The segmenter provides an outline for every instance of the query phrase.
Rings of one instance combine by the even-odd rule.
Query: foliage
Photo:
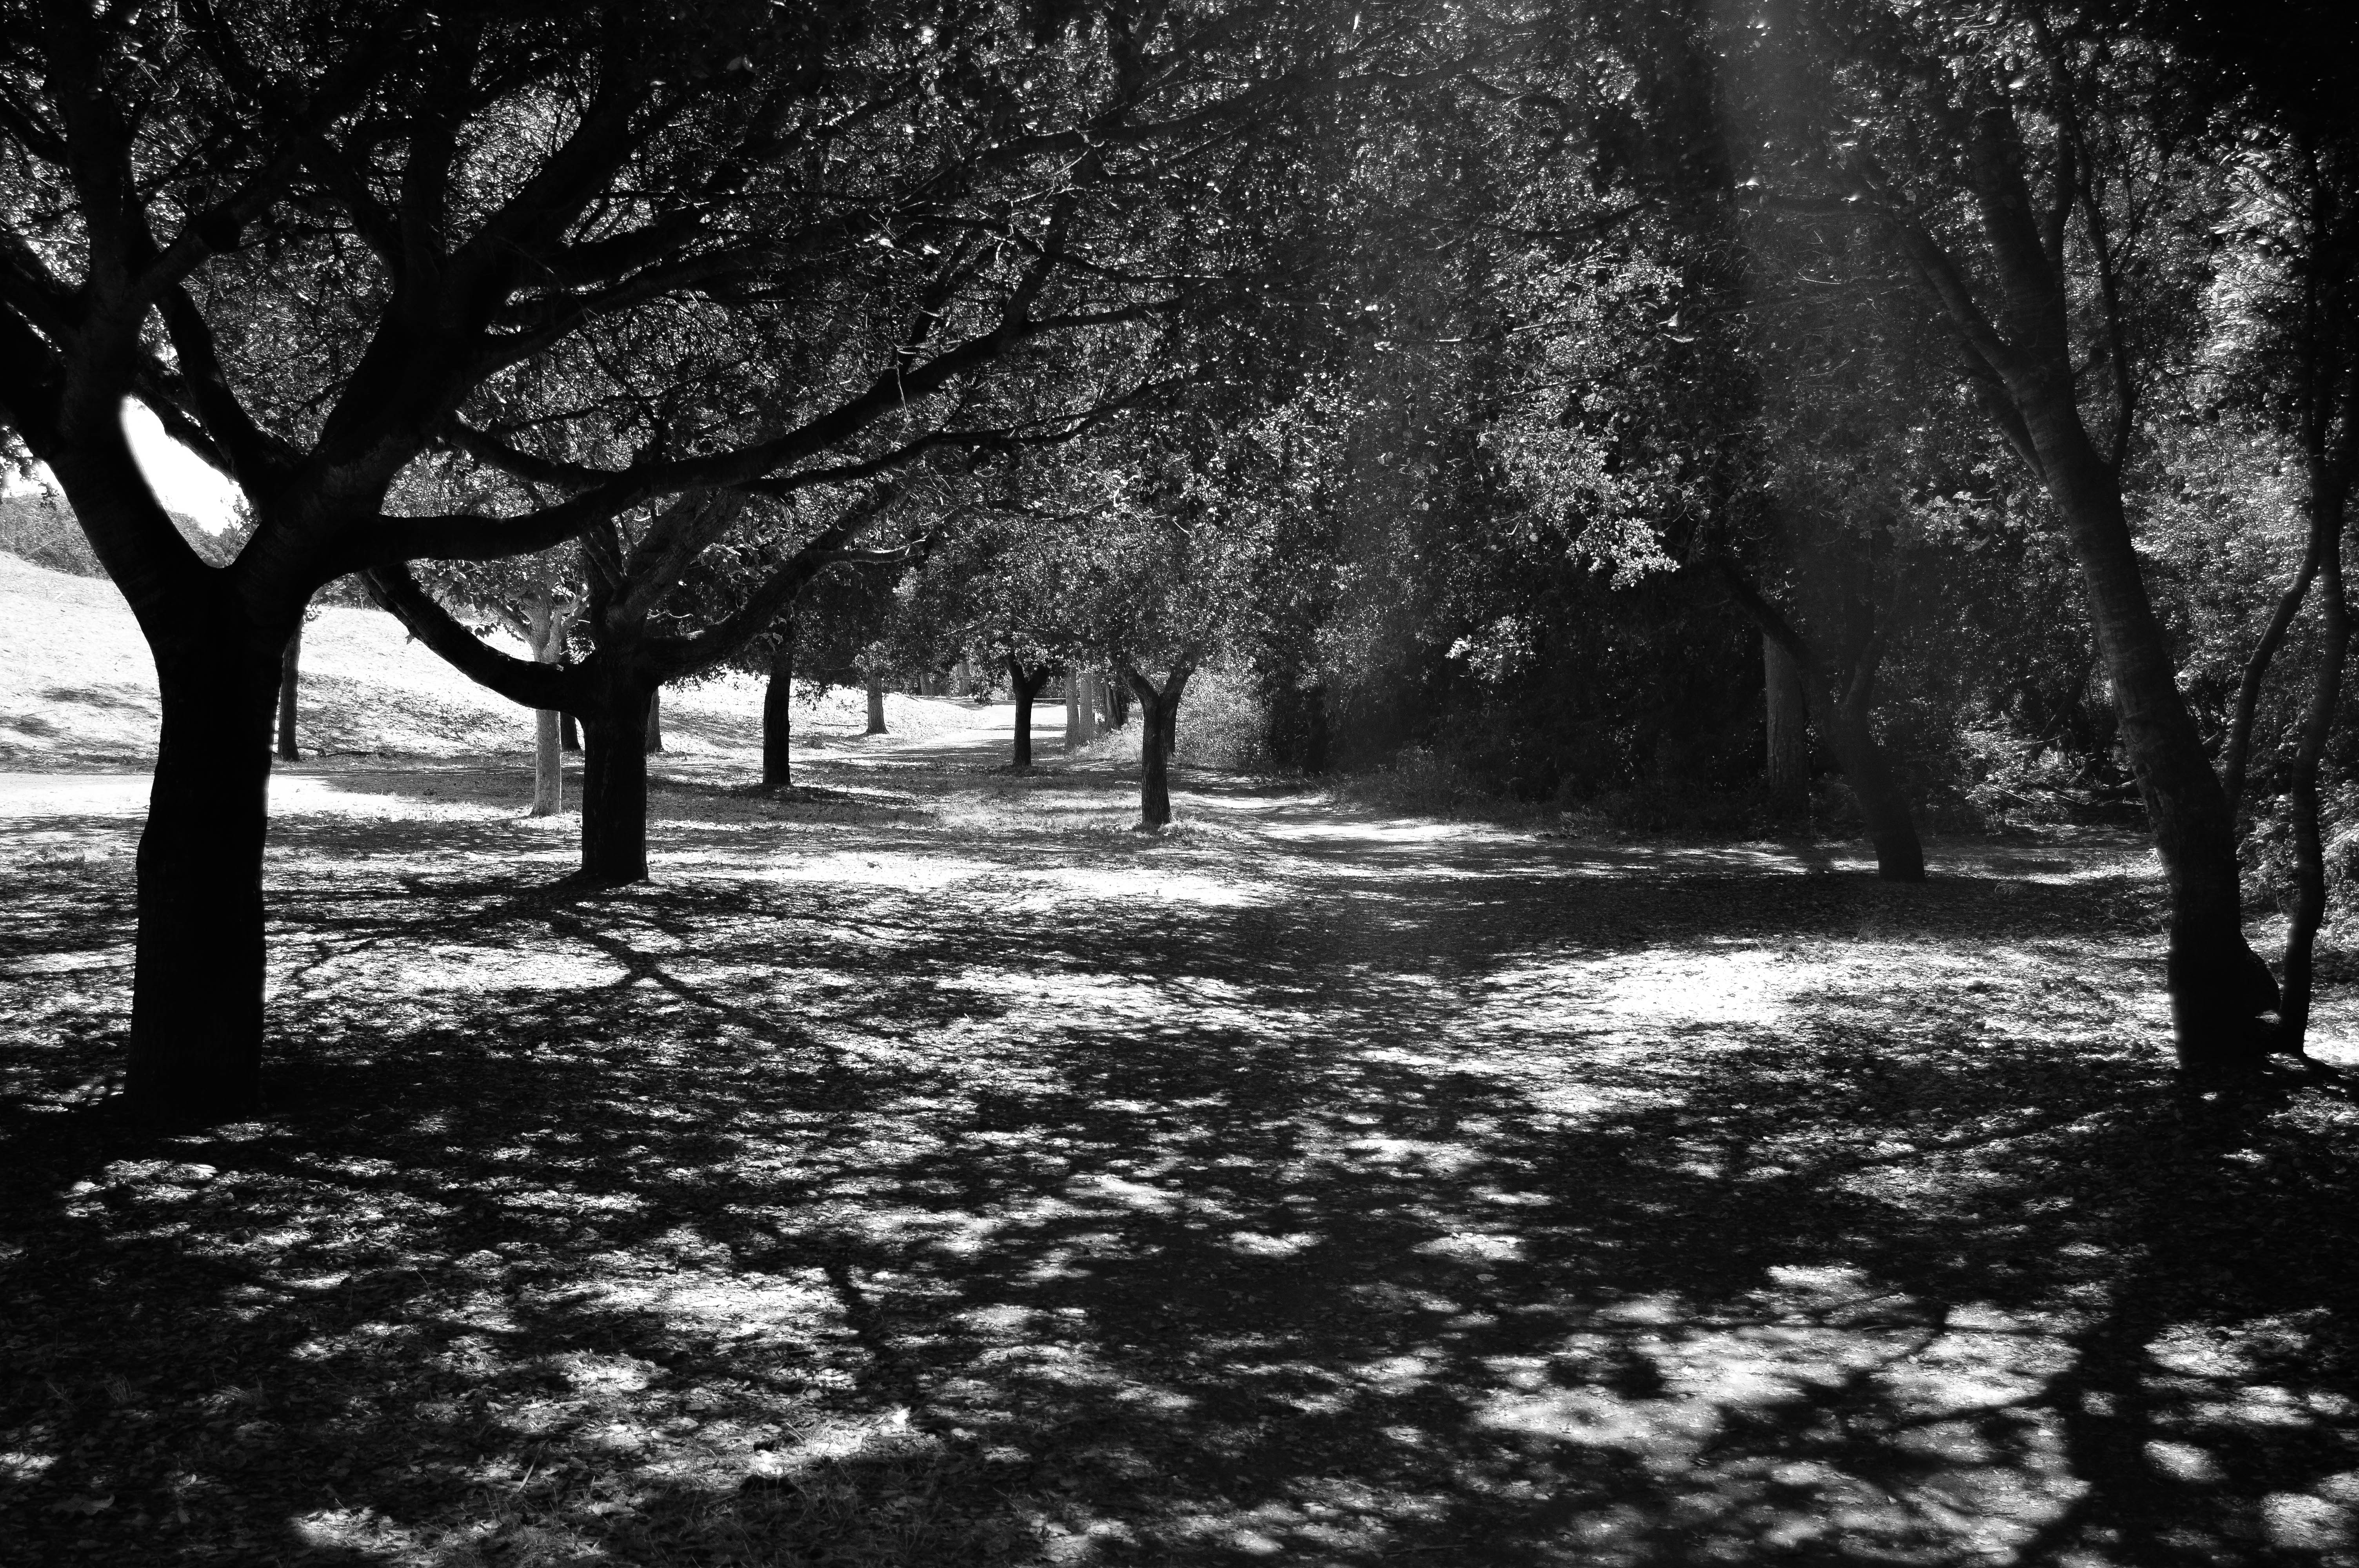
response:
[[[1177,722],[1176,761],[1192,766],[1252,773],[1265,771],[1268,762],[1266,737],[1268,721],[1250,670],[1232,657],[1219,659],[1198,671],[1190,683]]]
[[[22,491],[0,496],[0,549],[50,569],[85,577],[103,577],[104,570],[70,511],[59,499],[46,491]]]

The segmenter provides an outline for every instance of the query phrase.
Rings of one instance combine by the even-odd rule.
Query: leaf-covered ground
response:
[[[2071,1567],[2359,1563],[2354,1110],[2339,1086],[2287,1076],[2243,1105],[2181,1099],[2168,1070],[2148,859],[2125,838],[1937,843],[1928,886],[1881,887],[1854,853],[1822,846],[1596,843],[1343,811],[1320,795],[1195,775],[1175,833],[1144,839],[1115,762],[995,776],[993,736],[945,702],[930,739],[817,737],[792,799],[747,794],[743,745],[659,764],[653,884],[594,896],[551,891],[572,858],[570,824],[528,821],[514,763],[304,763],[275,784],[271,1116],[201,1138],[143,1137],[104,1098],[125,1022],[136,780],[0,780],[10,918],[1,939],[0,1561],[14,1564],[2051,1563]],[[2321,1054],[2353,1061],[2350,993],[2335,989]]]

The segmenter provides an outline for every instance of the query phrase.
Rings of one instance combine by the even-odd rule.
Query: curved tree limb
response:
[[[363,580],[373,600],[400,621],[420,643],[477,683],[527,707],[563,711],[579,711],[567,698],[571,686],[566,667],[518,659],[489,646],[424,590],[403,563],[390,563],[364,572]]]

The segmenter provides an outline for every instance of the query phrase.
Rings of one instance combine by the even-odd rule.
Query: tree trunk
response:
[[[586,749],[582,787],[582,866],[577,880],[592,886],[622,885],[647,880],[647,734],[653,687],[616,674],[608,674],[599,705],[583,718]]]
[[[1738,601],[1767,642],[1776,642],[1799,678],[1812,719],[1830,743],[1861,807],[1864,826],[1877,852],[1879,878],[1914,883],[1926,878],[1922,850],[1906,803],[1873,731],[1869,717],[1875,675],[1880,658],[1875,635],[1851,658],[1838,686],[1800,633],[1732,564],[1715,563]]]
[[[1125,681],[1139,701],[1141,720],[1141,830],[1159,830],[1171,821],[1169,771],[1176,747],[1176,716],[1180,697],[1191,672],[1186,665],[1172,670],[1159,689],[1135,670],[1125,669]]]
[[[1131,689],[1126,677],[1110,681],[1108,688],[1108,729],[1118,730],[1125,727],[1129,720]]]
[[[536,709],[534,789],[530,815],[537,817],[560,815],[563,808],[562,753],[560,715],[555,709]],[[563,635],[552,594],[545,589],[528,602],[528,649],[537,663],[555,665]]]
[[[1063,683],[1063,692],[1065,713],[1065,731],[1062,743],[1063,749],[1069,752],[1076,749],[1082,741],[1081,677],[1077,672],[1068,672]]]
[[[1098,733],[1099,678],[1093,670],[1078,677],[1080,689],[1079,712],[1081,742],[1086,744],[1094,741]]]
[[[1168,825],[1171,817],[1169,781],[1169,752],[1160,715],[1164,703],[1159,694],[1143,690],[1137,693],[1141,713],[1141,828],[1158,829]]]
[[[2053,498],[2082,571],[2092,619],[2114,691],[2122,736],[2146,804],[2172,899],[2166,976],[2180,1062],[2199,1073],[2250,1065],[2267,1053],[2273,1033],[2260,1015],[2277,1006],[2277,987],[2243,935],[2240,883],[2232,813],[2176,680],[2176,664],[2168,636],[2147,597],[2115,480],[2082,429],[2067,383],[2025,401],[2025,414]]]
[[[2295,892],[2284,951],[2279,1047],[2301,1055],[2312,998],[2314,944],[2326,910],[2326,887],[2320,816],[2319,777],[2339,706],[2343,665],[2350,645],[2349,611],[2343,572],[2343,482],[2340,475],[2330,474],[2321,457],[2314,453],[2310,464],[2311,550],[2317,560],[2317,587],[2321,596],[2321,641],[2312,694],[2293,766],[2289,798],[2295,849]]]
[[[265,977],[263,866],[274,704],[283,684],[283,646],[239,634],[232,608],[188,614],[190,635],[155,641],[162,722],[148,813],[137,853],[137,931],[126,1101],[135,1111],[178,1125],[200,1125],[251,1114],[258,1105]]]
[[[793,647],[790,635],[783,629],[772,651],[764,697],[762,743],[763,784],[766,788],[783,787],[790,784],[791,693],[793,674]]]
[[[660,687],[648,693],[644,734],[644,752],[648,754],[661,753],[664,750],[660,711]]]
[[[561,815],[564,809],[562,772],[563,766],[560,712],[549,709],[536,709],[535,714],[535,757],[533,794],[529,815],[536,817]]]
[[[884,671],[881,666],[872,666],[866,673],[867,713],[867,726],[864,733],[868,735],[882,735],[887,733],[885,699],[886,694]]]
[[[1875,737],[1865,702],[1828,703],[1820,705],[1821,721],[1862,812],[1864,824],[1877,856],[1880,880],[1919,883],[1925,880],[1924,854],[1905,798],[1892,775],[1885,753]]]
[[[1009,655],[1007,665],[1012,681],[1016,705],[1012,768],[1016,773],[1028,772],[1032,766],[1032,715],[1037,697],[1047,683],[1050,672],[1045,664],[1028,675],[1016,656]]]
[[[578,721],[570,711],[560,714],[560,741],[563,751],[570,753],[580,753],[582,750],[582,743]]]
[[[2233,814],[2241,808],[2249,755],[2251,735],[2264,679],[2309,590],[2319,567],[2321,541],[2314,528],[2302,560],[2292,581],[2279,597],[2270,619],[2243,669],[2223,751],[2221,773],[2223,792]]]
[[[1808,806],[1809,767],[1808,706],[1801,673],[1792,657],[1775,639],[1765,633],[1762,637],[1765,681],[1766,737],[1765,780],[1772,810],[1780,816],[1799,816]]]
[[[282,658],[277,712],[277,756],[279,760],[292,762],[301,760],[297,735],[301,633],[299,625],[288,641]]]
[[[2196,1076],[2256,1065],[2273,1043],[2275,1030],[2263,1015],[2277,1007],[2277,983],[2244,937],[2234,815],[2178,684],[2171,643],[2148,598],[2123,501],[2118,463],[2127,449],[2125,427],[2114,436],[2113,456],[2100,450],[2082,416],[2071,317],[2075,291],[2032,200],[2026,146],[2006,106],[1995,103],[1976,112],[1965,129],[1964,164],[1996,277],[1995,319],[1975,304],[1953,260],[1928,232],[1901,218],[1894,229],[1967,355],[1982,362],[1974,382],[1995,424],[2044,484],[2082,573],[2091,618],[2114,694],[2121,737],[2144,798],[2170,892],[2171,910],[2166,974],[2180,1065]]]

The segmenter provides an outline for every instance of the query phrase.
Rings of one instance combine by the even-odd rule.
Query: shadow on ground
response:
[[[120,1031],[128,902],[120,820],[57,825],[47,860],[24,862],[6,982],[21,1036],[8,1101],[0,1474],[16,1552],[37,1563],[1845,1563],[2265,1564],[2354,1562],[2353,1121],[2348,1102],[2289,1083],[2238,1107],[2176,1099],[2158,1047],[2144,881],[2098,857],[1891,889],[1766,848],[1583,847],[1336,814],[1305,800],[1238,794],[1166,841],[1122,835],[1119,784],[864,776],[908,803],[840,820],[683,788],[664,806],[657,886],[565,895],[517,856],[550,841],[461,802],[432,835],[371,828],[360,806],[283,823],[276,860],[273,1116],[205,1138],[143,1139],[90,1091]]]

